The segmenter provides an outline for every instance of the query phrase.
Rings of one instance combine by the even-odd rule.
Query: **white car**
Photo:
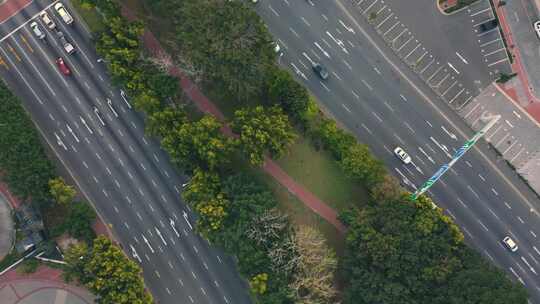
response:
[[[536,34],[539,39],[540,39],[540,20],[535,22],[534,23],[534,29]]]
[[[506,236],[502,241],[505,246],[512,252],[516,252],[518,250],[518,246],[513,239],[508,236]]]
[[[407,164],[411,163],[412,160],[410,156],[400,147],[396,147],[394,150],[394,154],[405,164]]]
[[[35,36],[39,39],[44,39],[46,35],[45,33],[36,21],[34,21],[30,23],[30,27]]]
[[[42,21],[45,25],[47,27],[50,29],[54,29],[56,26],[56,25],[45,11],[44,11],[40,13],[40,17]]]
[[[54,5],[54,7],[55,9],[64,22],[69,25],[70,24],[73,22],[73,18],[72,17],[61,2],[59,2]]]
[[[66,52],[66,53],[71,54],[72,54],[77,51],[76,50],[74,46],[69,42],[67,40],[63,33],[60,30],[59,32],[58,30],[57,35],[62,46]]]

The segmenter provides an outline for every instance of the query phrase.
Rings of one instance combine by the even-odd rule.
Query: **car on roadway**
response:
[[[55,22],[51,19],[47,13],[47,12],[44,11],[39,14],[41,15],[39,15],[42,21],[47,28],[51,29],[51,30],[55,28],[56,26]]]
[[[34,21],[30,23],[30,27],[34,35],[39,39],[44,39],[46,35],[39,24],[35,21]]]
[[[71,71],[67,65],[62,57],[58,57],[56,60],[56,63],[59,69],[62,73],[63,74],[67,76],[71,75]]]
[[[518,250],[518,246],[517,244],[511,237],[507,236],[502,240],[502,241],[505,246],[512,252],[516,252]]]
[[[54,7],[58,14],[64,22],[68,25],[72,24],[73,22],[73,18],[61,2],[59,2],[55,4]]]
[[[327,80],[329,76],[329,74],[325,67],[323,66],[319,63],[313,63],[312,66],[313,71],[323,80]]]
[[[538,38],[540,39],[540,20],[535,22],[534,21],[533,28],[534,26],[534,30]]]
[[[72,54],[77,51],[76,50],[74,46],[69,42],[67,40],[64,35],[60,30],[59,32],[58,30],[57,35],[62,46],[66,52],[66,53],[71,54]]]
[[[411,157],[399,146],[394,149],[394,153],[404,164],[408,164],[412,161]]]

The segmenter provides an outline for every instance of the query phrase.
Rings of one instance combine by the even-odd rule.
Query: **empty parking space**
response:
[[[510,62],[499,27],[492,8],[488,0],[482,0],[467,9],[467,12],[471,21],[472,29],[477,38],[478,46],[482,55],[482,59],[484,63],[488,68],[490,75],[495,76],[501,73],[511,73]]]
[[[423,45],[421,38],[416,36],[400,19],[397,15],[391,8],[385,0],[355,0],[354,3],[356,8],[367,20],[398,56],[415,72],[444,100],[455,108],[459,109],[472,99],[471,90],[461,83],[460,72],[455,66],[438,58],[432,53],[430,49]]]

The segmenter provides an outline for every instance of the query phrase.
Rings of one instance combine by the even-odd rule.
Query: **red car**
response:
[[[71,73],[70,69],[69,68],[65,62],[64,62],[63,58],[60,57],[56,59],[56,62],[61,72],[65,75],[70,75]]]

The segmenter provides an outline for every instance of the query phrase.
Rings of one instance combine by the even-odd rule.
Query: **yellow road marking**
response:
[[[25,35],[24,37],[21,33],[20,36],[23,41],[27,47],[30,51],[31,52],[33,53],[34,51],[32,47],[30,45],[25,37]]]
[[[14,55],[19,62],[21,62],[22,61],[20,57],[16,52],[12,46],[8,43],[7,42],[8,48]]]

